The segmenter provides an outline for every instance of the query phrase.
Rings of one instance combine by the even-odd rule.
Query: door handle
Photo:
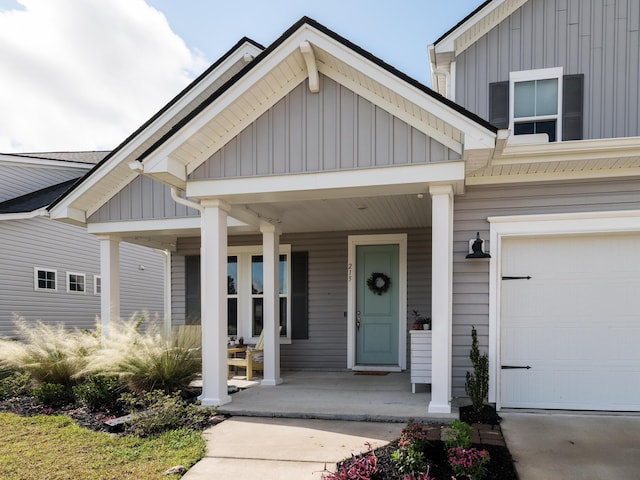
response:
[[[356,313],[356,326],[359,331],[360,326],[361,316],[360,318],[361,312],[358,310]]]

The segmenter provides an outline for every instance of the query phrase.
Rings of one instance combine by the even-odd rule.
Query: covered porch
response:
[[[244,387],[239,392],[232,394],[232,402],[219,408],[219,413],[235,416],[250,416],[296,418],[333,419],[356,421],[406,422],[411,418],[418,420],[445,421],[456,419],[459,413],[455,407],[451,413],[428,413],[425,407],[431,401],[431,393],[428,386],[422,385],[415,394],[411,393],[410,374],[406,372],[392,372],[385,375],[360,375],[350,371],[331,372],[283,371],[283,383],[276,388],[262,387],[258,381],[252,382],[230,379],[230,385],[235,384]]]

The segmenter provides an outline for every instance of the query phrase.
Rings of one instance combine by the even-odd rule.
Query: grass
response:
[[[2,437],[0,444],[0,468],[3,480],[60,480],[74,478],[100,480],[180,478],[178,475],[162,476],[163,472],[176,465],[184,465],[187,469],[205,455],[205,444],[200,431],[184,430],[172,430],[153,438],[115,437],[101,433],[96,433],[78,426],[70,418],[63,416],[47,416],[25,417],[7,413],[0,413],[0,430]]]

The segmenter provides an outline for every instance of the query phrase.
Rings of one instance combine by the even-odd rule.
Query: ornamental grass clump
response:
[[[85,377],[86,368],[92,357],[100,347],[100,340],[97,335],[82,331],[65,329],[64,324],[48,325],[40,321],[28,323],[21,319],[17,319],[16,324],[21,341],[0,340],[0,362],[4,367],[27,373],[39,384],[47,383],[63,385],[69,391],[73,385],[81,382]]]
[[[200,350],[174,336],[168,339],[163,333],[159,322],[142,318],[133,317],[128,320],[113,322],[103,346],[88,367],[91,371],[117,375],[125,382],[130,390],[138,393],[159,390],[169,393],[180,390],[185,390],[201,371],[201,355]]]

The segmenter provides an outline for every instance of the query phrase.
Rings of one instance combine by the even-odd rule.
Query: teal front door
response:
[[[399,247],[396,243],[387,245],[363,245],[357,246],[356,255],[356,364],[360,366],[399,366]]]

